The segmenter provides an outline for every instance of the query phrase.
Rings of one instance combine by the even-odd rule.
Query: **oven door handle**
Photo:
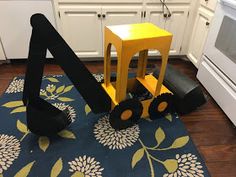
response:
[[[221,4],[226,5],[232,8],[236,9],[236,1],[232,0],[220,0]]]

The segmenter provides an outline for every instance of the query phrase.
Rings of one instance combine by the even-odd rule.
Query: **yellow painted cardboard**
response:
[[[135,54],[139,52],[139,57],[137,75],[136,79],[153,95],[153,98],[148,100],[142,101],[143,108],[143,112],[142,117],[148,117],[148,109],[151,102],[155,97],[163,93],[172,93],[163,85],[162,85],[166,68],[170,48],[172,39],[172,34],[167,31],[160,28],[150,23],[141,23],[139,24],[133,24],[123,25],[109,26],[105,27],[104,52],[104,84],[102,84],[103,87],[112,100],[112,109],[118,104],[126,98],[126,93],[128,82],[128,71],[130,62],[132,58]],[[161,55],[162,62],[159,76],[158,80],[151,75],[145,76],[147,61],[148,49],[154,49],[159,51]],[[115,46],[117,53],[117,79],[115,85],[110,82],[110,76],[111,72],[110,70],[111,60],[110,56],[111,50],[111,45]]]

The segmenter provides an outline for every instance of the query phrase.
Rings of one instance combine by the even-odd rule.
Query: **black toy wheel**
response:
[[[149,111],[150,119],[152,119],[152,120],[160,118],[164,116],[165,114],[173,111],[173,95],[169,93],[165,93],[156,97],[151,103],[149,107]]]
[[[110,114],[110,116],[109,120],[111,125],[115,130],[119,130],[127,128],[132,126],[137,123],[140,118],[141,117],[143,108],[141,103],[136,99],[130,99],[128,100],[122,101],[119,105],[115,106],[115,107]]]

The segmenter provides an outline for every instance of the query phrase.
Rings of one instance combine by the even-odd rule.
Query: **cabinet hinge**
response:
[[[60,11],[58,11],[58,15],[60,19],[61,18]]]

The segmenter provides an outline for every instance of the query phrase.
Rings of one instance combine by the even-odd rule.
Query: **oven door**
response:
[[[220,0],[218,4],[216,9],[214,18],[210,28],[206,44],[204,50],[204,55],[215,64],[235,85],[236,83],[236,1],[234,0]]]

